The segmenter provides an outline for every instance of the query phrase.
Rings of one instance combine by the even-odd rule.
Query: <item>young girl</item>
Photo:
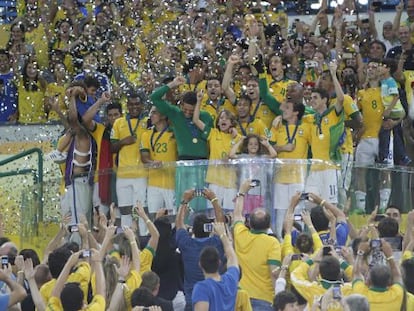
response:
[[[208,141],[210,148],[210,154],[209,159],[210,163],[207,171],[206,182],[209,183],[209,188],[215,193],[220,205],[226,210],[234,210],[234,204],[232,201],[237,192],[236,187],[236,175],[234,170],[223,164],[223,161],[228,160],[230,151],[232,147],[241,137],[235,128],[236,124],[236,119],[234,115],[227,110],[220,111],[215,122],[215,128],[207,127],[205,123],[200,118],[200,106],[205,92],[199,91],[197,95],[197,102],[193,116],[193,122],[203,133],[204,138]],[[207,208],[212,208],[211,203],[209,203]]]
[[[274,148],[272,147],[267,139],[261,138],[257,135],[253,134],[249,134],[237,142],[231,149],[229,157],[232,159],[244,159],[239,162],[240,173],[239,180],[242,181],[248,179],[256,180],[259,182],[245,195],[244,204],[244,214],[250,214],[254,208],[263,207],[264,203],[264,197],[262,194],[262,189],[264,189],[267,184],[269,168],[269,166],[262,162],[259,158],[276,158],[277,154]],[[241,146],[241,154],[237,154],[240,148]]]

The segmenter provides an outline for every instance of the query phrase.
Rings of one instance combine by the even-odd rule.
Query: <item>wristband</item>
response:
[[[151,221],[152,220],[148,219],[144,222],[147,224],[151,222]]]
[[[211,203],[213,203],[217,201],[219,200],[217,199],[219,198],[215,197],[211,200]]]
[[[325,200],[322,200],[319,205],[323,207],[326,202]]]
[[[244,193],[238,192],[236,195],[236,197],[243,197],[246,195]]]
[[[389,256],[391,257],[386,258],[387,261],[394,260],[394,256]]]

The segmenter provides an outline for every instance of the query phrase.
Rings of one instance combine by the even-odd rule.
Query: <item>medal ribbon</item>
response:
[[[151,148],[154,153],[155,148],[154,148],[157,143],[168,128],[168,126],[166,126],[160,133],[155,140],[155,142],[153,142],[153,140],[156,130],[154,126],[154,128],[151,135],[150,140]]]
[[[290,135],[289,131],[289,127],[287,123],[285,123],[285,126],[287,135],[288,143],[292,144],[294,140],[297,133],[297,131],[299,126],[298,121],[295,126],[295,128],[293,132],[292,137]]]
[[[139,125],[140,120],[141,119],[137,118],[137,122],[133,130],[132,131],[131,121],[130,121],[131,119],[129,113],[126,118],[128,125],[131,136],[132,136],[136,137],[137,135],[136,136],[136,131]]]

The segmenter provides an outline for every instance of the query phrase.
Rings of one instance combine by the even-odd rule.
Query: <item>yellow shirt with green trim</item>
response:
[[[337,114],[335,106],[328,107],[321,115],[317,113],[310,115],[303,116],[303,122],[309,122],[311,125],[311,146],[313,159],[328,161],[338,161],[341,159],[340,150],[341,141],[344,137],[344,115],[343,110]],[[312,170],[325,169],[330,168],[323,165],[312,165]]]
[[[193,84],[188,82],[183,84],[178,87],[179,93],[181,93],[181,94],[189,91],[193,91],[196,92],[202,90],[206,90],[207,81],[205,80],[203,80],[196,84]],[[203,101],[207,100],[207,94],[205,94],[203,98]]]
[[[39,68],[49,68],[49,53],[48,40],[46,40],[46,33],[45,29],[44,24],[39,22],[38,26],[29,32],[24,33],[26,43],[32,44],[35,52],[36,58]]]
[[[128,115],[117,119],[114,123],[111,133],[111,141],[117,142],[127,137],[132,136],[136,136],[136,142],[130,145],[125,145],[118,151],[118,161],[117,178],[146,178],[148,174],[147,169],[143,168],[140,155],[139,148],[142,135],[147,129],[147,118],[140,119],[136,118],[130,119],[130,128],[128,124]],[[142,166],[139,169],[138,166]]]
[[[209,144],[210,150],[209,161],[220,160],[227,160],[232,147],[236,143],[242,138],[239,134],[234,140],[231,135],[233,134],[225,133],[216,128],[210,128],[206,127],[203,132],[203,137],[207,136],[207,140]],[[230,188],[236,188],[236,172],[233,168],[223,164],[215,164],[212,162],[210,162],[207,172],[206,178],[206,182],[218,185],[223,187]]]
[[[88,262],[83,261],[75,266],[74,271],[68,277],[67,282],[79,283],[84,295],[85,303],[88,296],[88,289],[89,283],[91,276],[91,268]],[[40,289],[40,293],[43,299],[43,301],[48,302],[51,297],[52,292],[57,280],[53,279],[43,285]]]
[[[90,311],[100,311],[105,310],[106,306],[106,302],[104,297],[101,295],[97,295],[93,296],[92,301],[88,304],[86,308],[81,310]],[[47,303],[45,311],[63,311],[63,308],[61,304],[61,300],[57,297],[51,297]]]
[[[253,311],[250,301],[250,297],[247,291],[239,287],[237,293],[235,307],[234,311]]]
[[[269,90],[269,91],[278,102],[281,103],[285,101],[287,94],[287,88],[290,84],[296,82],[294,81],[286,78],[279,81],[274,80],[271,74],[266,74],[266,79],[268,84]]]
[[[269,107],[260,101],[258,104],[253,104],[251,106],[250,110],[250,114],[256,118],[254,119],[258,119],[262,121],[266,128],[270,128],[274,119],[276,116],[270,109]],[[259,105],[259,106],[256,110],[257,105]],[[256,111],[256,112],[255,116],[254,113],[255,111]]]
[[[353,99],[348,95],[344,95],[343,109],[344,113],[344,121],[347,121],[352,120],[355,116],[359,114],[359,110]],[[342,154],[353,154],[353,142],[351,128],[347,127],[345,127],[346,134],[344,143],[341,146],[341,150]],[[336,98],[331,98],[329,104],[330,106],[334,106],[337,100]]]
[[[281,262],[281,251],[280,244],[277,239],[269,235],[265,232],[258,232],[253,230],[249,230],[241,221],[234,224],[234,236],[235,250],[243,273],[240,282],[240,286],[248,292],[251,298],[263,300],[272,303],[274,295],[274,286],[269,265],[275,265],[280,266]]]
[[[360,294],[366,297],[369,301],[371,310],[380,311],[400,310],[403,301],[404,295],[404,289],[401,284],[395,283],[387,288],[368,287],[362,280],[358,279],[353,282],[352,287],[352,293]]]
[[[239,133],[244,136],[246,136],[250,134],[255,134],[261,137],[266,137],[270,139],[271,141],[271,133],[261,119],[255,119],[250,122],[246,122],[238,123],[236,128]]]
[[[361,134],[361,139],[366,138],[378,138],[379,132],[381,128],[382,124],[384,108],[381,97],[381,90],[380,86],[375,88],[369,88],[358,91],[357,96],[358,100],[357,102],[358,106],[361,111],[363,118],[364,131],[362,135]]]
[[[320,281],[313,281],[311,282],[308,278],[308,272],[313,261],[309,259],[305,262],[302,262],[291,274],[291,281],[296,290],[301,294],[308,303],[308,308],[310,309],[314,302],[314,301],[319,299],[333,284],[322,280]],[[342,296],[349,296],[352,292],[352,287],[351,283],[340,284]]]
[[[175,189],[175,166],[170,162],[175,162],[177,159],[177,147],[176,140],[172,132],[169,128],[164,131],[158,132],[153,128],[143,133],[141,138],[140,151],[149,153],[151,160],[164,162],[167,165],[159,168],[153,168],[149,169],[148,178],[148,186],[152,186],[167,189]]]
[[[213,120],[214,125],[217,119],[217,118],[221,111],[226,110],[230,111],[235,117],[237,114],[237,112],[235,108],[228,99],[218,99],[218,103],[214,103],[209,99],[205,100],[202,104],[200,109],[209,113]]]
[[[276,128],[272,127],[271,129],[272,135],[272,141],[278,146],[283,146],[289,143],[288,133],[286,129],[286,125],[288,129],[290,138],[294,140],[291,142],[295,145],[295,149],[293,151],[289,152],[284,151],[278,152],[278,158],[283,159],[307,159],[309,146],[311,141],[311,125],[308,123],[299,122],[298,124],[281,124]],[[295,183],[302,183],[306,177],[307,171],[307,165],[293,164],[286,163],[286,164],[280,166],[276,172],[274,178],[274,183],[284,183],[288,184]]]

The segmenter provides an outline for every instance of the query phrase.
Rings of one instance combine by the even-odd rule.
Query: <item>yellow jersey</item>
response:
[[[379,132],[381,128],[382,124],[384,108],[381,97],[381,87],[375,88],[369,88],[358,91],[357,96],[358,100],[357,104],[363,116],[364,131],[361,138],[378,138]]]
[[[278,102],[281,103],[286,99],[287,93],[287,89],[288,85],[295,82],[295,81],[287,79],[285,79],[278,81],[274,80],[272,76],[268,73],[266,76],[267,84],[268,82],[269,91]]]
[[[214,125],[217,119],[217,118],[221,111],[226,110],[227,110],[236,116],[237,112],[235,108],[228,99],[221,98],[223,99],[219,99],[217,103],[213,103],[210,99],[208,99],[202,103],[201,108],[201,110],[208,112],[211,116],[213,120]]]
[[[35,52],[36,56],[36,60],[40,68],[48,68],[49,64],[49,52],[48,41],[46,38],[46,32],[43,23],[39,22],[38,26],[29,32],[25,32],[25,42],[33,45]]]
[[[272,126],[272,122],[276,116],[270,109],[267,105],[260,101],[258,104],[252,104],[250,109],[250,113],[253,119],[257,120],[258,119],[262,121],[266,128],[270,128]]]
[[[18,84],[18,110],[19,116],[18,121],[23,124],[42,123],[46,121],[46,115],[44,111],[44,91],[41,87],[39,81],[37,84],[37,90],[33,91],[27,90],[24,86],[21,78]]]
[[[241,135],[246,136],[250,134],[255,134],[261,137],[266,137],[270,139],[272,134],[271,133],[261,119],[255,119],[248,122],[238,122],[237,130]]]
[[[175,189],[175,167],[169,162],[173,162],[177,160],[177,147],[175,138],[172,131],[167,127],[159,133],[156,130],[154,126],[152,129],[143,133],[141,138],[140,151],[149,152],[151,160],[166,162],[168,166],[164,167],[149,169],[148,178],[148,186],[153,186],[168,189]]]
[[[62,113],[66,114],[67,108],[65,102],[65,93],[67,86],[65,85],[59,85],[55,82],[51,83],[49,83],[46,88],[45,95],[46,100],[48,100],[48,97],[54,99],[56,95],[58,98],[59,104],[60,110],[61,108]],[[47,118],[49,122],[50,121],[59,121],[60,119],[58,113],[53,110],[51,110],[48,114]]]
[[[136,118],[130,118],[128,114],[127,116],[119,118],[115,121],[111,133],[111,141],[120,141],[125,138],[131,136],[137,137],[135,143],[129,145],[125,145],[118,151],[118,162],[117,177],[124,178],[147,178],[147,170],[142,167],[138,168],[138,166],[142,166],[141,158],[139,150],[140,143],[142,134],[147,130],[147,118],[140,119]]]

